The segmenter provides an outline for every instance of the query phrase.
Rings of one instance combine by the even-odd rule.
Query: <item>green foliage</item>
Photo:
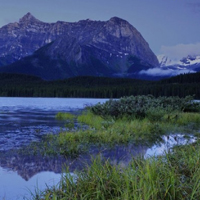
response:
[[[199,111],[199,103],[195,103],[191,101],[194,99],[190,96],[184,97],[186,98],[172,97],[162,97],[156,98],[151,95],[147,95],[149,96],[133,96],[120,98],[119,100],[110,100],[102,104],[98,104],[92,107],[91,106],[91,110],[94,114],[99,115],[103,117],[110,116],[114,117],[119,118],[124,115],[129,116],[136,118],[144,118],[146,117],[150,119],[155,121],[160,119],[165,114],[173,112],[190,111]]]
[[[68,169],[62,179],[58,187],[49,188],[40,194],[36,195],[37,199],[49,199],[50,197],[54,197],[58,199],[92,199],[96,200],[103,199],[117,199],[121,200],[128,199],[139,200],[137,199],[152,200],[156,199],[159,200],[195,200],[200,198],[200,148],[199,143],[196,144],[188,145],[176,148],[171,152],[166,153],[164,156],[158,157],[152,157],[145,160],[141,158],[133,158],[129,165],[123,168],[119,165],[113,165],[107,160],[103,160],[99,157],[93,159],[92,164],[81,171],[75,171],[76,178],[69,174]]]
[[[193,129],[195,129],[196,126],[197,128],[200,123],[200,114],[198,113],[181,113],[177,115],[177,118],[176,123],[180,126],[188,126]],[[191,127],[192,126],[194,127]]]
[[[200,129],[200,114],[197,109],[199,105],[198,103],[193,103],[192,97],[178,98],[180,97],[165,97],[155,98],[152,96],[131,96],[129,97],[125,97],[118,100],[110,100],[103,104],[98,104],[87,109],[81,115],[77,116],[67,113],[59,113],[55,116],[59,119],[66,120],[66,127],[69,127],[68,131],[62,131],[57,135],[50,135],[46,137],[41,145],[40,150],[41,153],[54,154],[60,154],[74,157],[88,150],[92,145],[96,145],[103,146],[101,145],[112,146],[118,144],[126,144],[130,143],[151,145],[162,141],[162,136],[174,132],[190,133]],[[184,112],[187,107],[197,112],[193,113]],[[79,124],[76,129],[72,129],[76,120]]]
[[[178,113],[176,114],[168,114],[163,117],[158,121],[149,120],[148,118],[140,119],[130,119],[125,117],[121,119],[106,121],[101,121],[97,127],[95,119],[93,125],[91,121],[89,128],[85,130],[80,129],[76,131],[64,131],[56,135],[50,135],[43,139],[45,140],[40,144],[39,151],[42,154],[58,154],[64,155],[70,157],[75,157],[89,150],[91,146],[113,146],[117,144],[125,145],[130,143],[141,144],[145,144],[150,146],[154,144],[162,141],[162,136],[173,132],[192,133],[200,128],[200,113]],[[85,112],[85,115],[82,119],[87,119],[87,115]],[[90,113],[91,119],[96,117]],[[87,122],[85,121],[83,120],[82,122]]]
[[[87,124],[88,125],[92,127],[93,128],[97,129],[101,129],[102,125],[102,124],[104,121],[104,119],[100,116],[94,115],[90,112],[86,112],[81,115],[79,115],[77,119],[79,123]]]
[[[74,127],[74,121],[76,117],[76,116],[70,113],[63,113],[59,112],[58,114],[57,112],[56,119],[61,120],[65,120],[66,122],[65,127],[69,129],[75,128]]]
[[[75,118],[75,116],[73,114],[69,113],[62,113],[60,112],[56,114],[56,119],[61,120],[74,120]]]

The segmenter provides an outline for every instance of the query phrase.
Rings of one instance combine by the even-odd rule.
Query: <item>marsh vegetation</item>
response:
[[[107,146],[111,147],[117,144],[122,144],[126,145],[130,143],[143,144],[149,146],[162,141],[162,135],[169,135],[174,133],[197,134],[200,124],[200,114],[199,112],[200,108],[199,103],[192,102],[192,97],[190,96],[184,98],[174,97],[165,97],[155,98],[152,96],[131,96],[115,100],[110,100],[105,103],[89,107],[84,110],[81,115],[73,115],[69,113],[58,113],[56,116],[57,119],[65,120],[67,131],[62,131],[57,135],[47,135],[44,140],[39,149],[40,152],[51,154],[60,154],[74,157],[88,150],[92,145],[99,146]],[[33,146],[39,145],[38,143],[34,143]]]
[[[140,199],[149,200],[179,200],[186,199],[195,200],[200,198],[200,174],[199,167],[200,169],[199,154],[200,150],[198,144],[192,144],[192,145],[174,148],[173,152],[167,152],[164,156],[158,157],[152,157],[145,160],[141,158],[134,158],[127,167],[123,168],[117,165],[114,166],[110,164],[109,160],[103,160],[99,158],[94,159],[91,165],[86,168],[82,171],[76,172],[77,176],[76,178],[68,173],[68,171],[64,174],[59,186],[49,188],[38,194],[35,199],[111,199],[131,199],[136,200]]]
[[[150,146],[156,143],[162,142],[162,136],[177,133],[184,133],[186,136],[190,134],[195,135],[197,139],[195,143],[176,147],[167,151],[165,155],[147,158],[139,157],[132,158],[128,166],[112,165],[109,160],[100,157],[94,158],[92,164],[80,171],[74,172],[78,175],[74,180],[74,176],[70,176],[67,170],[64,174],[59,186],[53,188],[49,188],[35,196],[35,199],[144,199],[148,200],[152,199],[196,199],[200,198],[200,185],[199,156],[200,152],[199,145],[200,109],[200,104],[194,102],[191,96],[183,98],[175,97],[164,97],[156,98],[150,95],[148,96],[135,96],[125,97],[118,100],[110,100],[105,103],[89,107],[80,115],[74,116],[70,114],[62,113],[57,114],[57,118],[66,120],[66,127],[68,127],[68,131],[63,131],[56,135],[49,135],[45,139],[40,147],[40,153],[53,154],[76,157],[82,153],[90,150],[90,147],[94,145],[99,147],[106,146],[110,148],[118,144],[127,145],[131,143],[148,145]],[[72,126],[72,124],[78,124],[78,126]]]

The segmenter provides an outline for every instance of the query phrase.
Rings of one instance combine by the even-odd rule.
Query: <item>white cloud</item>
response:
[[[200,55],[200,43],[195,43],[197,44],[180,44],[173,46],[161,46],[161,50],[162,54],[163,54],[169,57],[170,59],[179,60],[184,57],[188,56],[189,55]]]
[[[180,70],[176,69],[178,70],[168,69],[156,68],[152,68],[147,70],[142,70],[138,73],[141,74],[143,74],[153,76],[175,76],[180,74],[189,73],[195,73],[195,71],[191,70],[184,69]]]

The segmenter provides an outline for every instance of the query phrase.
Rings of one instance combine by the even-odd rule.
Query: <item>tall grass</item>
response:
[[[67,170],[58,188],[50,189],[46,190],[38,199],[88,199],[99,200],[103,199],[107,200],[112,199],[127,200],[131,199],[136,200],[140,199],[149,200],[190,200],[194,199],[195,200],[200,199],[200,149],[199,144],[195,145],[188,145],[184,147],[175,148],[173,152],[169,152],[165,155],[157,158],[153,157],[145,160],[142,158],[133,158],[127,167],[123,168],[118,165],[111,165],[109,160],[103,160],[99,157],[93,159],[92,164],[83,170],[76,173],[78,178],[74,182],[74,177],[69,175]]]

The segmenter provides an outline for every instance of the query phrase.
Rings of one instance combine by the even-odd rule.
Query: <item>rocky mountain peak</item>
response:
[[[129,23],[127,21],[118,17],[114,17],[110,18],[109,22],[120,24],[125,23]]]
[[[41,22],[41,21],[37,19],[29,12],[27,14],[22,17],[19,21],[19,23],[33,22]]]
[[[140,70],[158,66],[158,60],[141,34],[128,22],[118,17],[112,17],[110,20],[102,21],[82,20],[78,22],[71,23],[67,22],[45,23],[35,18],[31,13],[27,13],[16,24],[9,24],[0,29],[0,67],[13,63],[16,61],[21,60],[18,67],[10,66],[14,71],[10,71],[8,65],[4,68],[6,71],[18,73],[20,67],[21,72],[25,73],[26,69],[30,70],[26,72],[33,75],[41,76],[46,79],[50,79],[63,78],[81,75],[114,76],[130,76]],[[39,75],[38,69],[45,69],[44,66],[51,66],[54,71],[62,70],[53,77],[54,72],[50,70],[48,75],[45,76],[46,71]],[[25,65],[30,67],[22,68]],[[20,64],[22,62],[26,62],[26,64]],[[32,66],[32,74],[31,71],[30,66]],[[47,64],[47,59],[50,62]],[[30,56],[27,58],[23,57]]]

